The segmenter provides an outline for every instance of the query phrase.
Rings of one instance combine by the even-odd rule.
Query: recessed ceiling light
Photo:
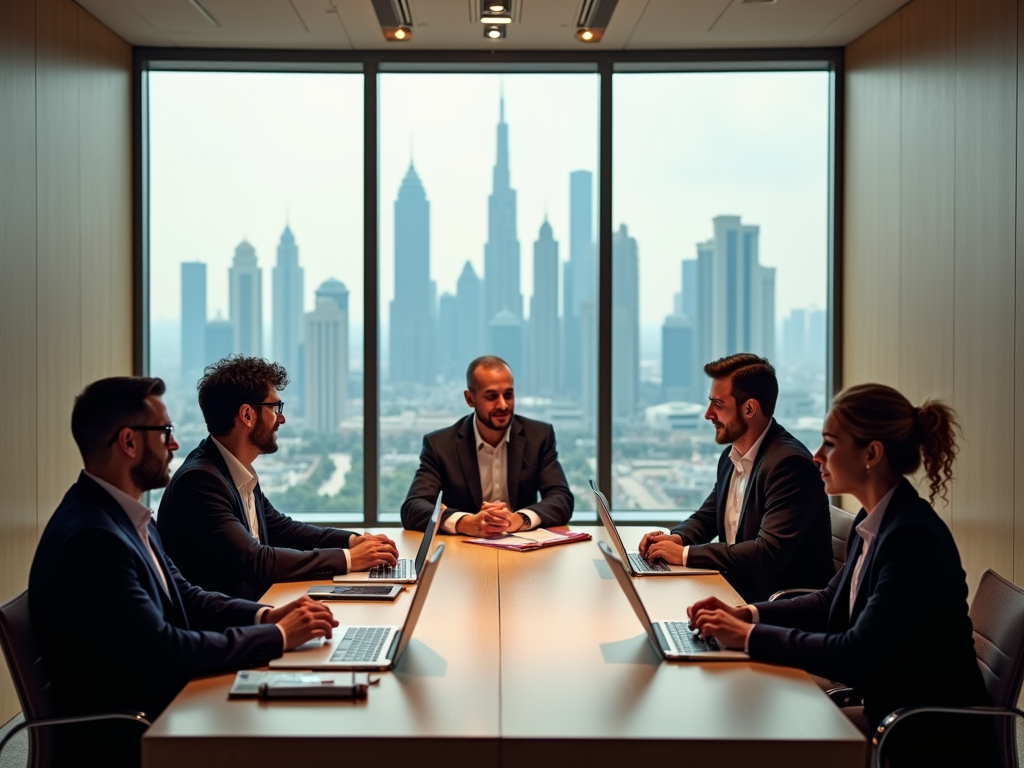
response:
[[[493,13],[501,13],[507,10],[505,4],[493,2],[488,5],[488,9]]]
[[[509,24],[513,22],[512,5],[512,0],[480,0],[479,7],[479,18],[481,23],[486,24]]]
[[[579,28],[574,35],[579,40],[586,43],[595,43],[600,41],[603,35],[604,29]]]
[[[484,28],[484,33],[485,37],[494,40],[505,38],[506,36],[507,27],[503,25],[490,25]]]
[[[404,42],[412,38],[413,32],[411,27],[403,26],[396,27],[383,29],[385,38],[390,41]]]

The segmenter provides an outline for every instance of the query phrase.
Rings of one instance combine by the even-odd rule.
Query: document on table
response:
[[[528,531],[522,531],[495,538],[483,538],[465,539],[465,543],[519,551],[523,551],[579,541],[590,540],[590,533],[578,532],[557,533],[543,528],[539,528]]]

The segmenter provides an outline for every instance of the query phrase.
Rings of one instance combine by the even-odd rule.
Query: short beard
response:
[[[169,460],[163,461],[145,444],[143,457],[140,463],[131,468],[130,473],[133,482],[139,490],[146,491],[166,487],[170,480],[169,465]]]
[[[509,424],[504,427],[499,426],[494,422],[489,414],[484,418],[478,417],[483,424],[489,428],[496,431],[501,431],[508,428]],[[511,419],[514,413],[510,408],[508,415],[511,424]]]
[[[261,454],[271,454],[277,452],[278,446],[276,439],[274,427],[269,427],[261,419],[249,435],[249,442],[258,449],[260,450]]]
[[[720,437],[717,431],[715,437],[716,443],[721,444],[730,444],[734,443],[748,431],[749,425],[741,417],[737,416],[736,420],[723,424],[723,433]]]

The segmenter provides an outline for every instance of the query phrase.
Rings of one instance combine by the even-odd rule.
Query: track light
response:
[[[484,24],[508,24],[512,23],[512,13],[511,0],[480,0],[480,21]]]
[[[484,35],[485,37],[493,40],[502,39],[506,37],[507,26],[502,24],[490,24],[484,28]]]
[[[582,42],[589,43],[595,43],[600,41],[603,35],[604,29],[595,29],[583,27],[576,30],[575,37]]]
[[[405,26],[400,26],[396,27],[389,27],[383,28],[384,35],[387,40],[402,42],[409,40],[413,34],[411,27]]]

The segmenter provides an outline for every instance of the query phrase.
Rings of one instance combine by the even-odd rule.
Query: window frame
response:
[[[393,527],[401,524],[378,519],[380,378],[379,213],[379,141],[378,126],[379,74],[393,72],[501,72],[514,73],[595,72],[599,79],[598,238],[598,279],[597,482],[612,502],[612,237],[613,233],[612,174],[613,74],[633,72],[688,72],[825,71],[829,73],[828,206],[826,389],[835,395],[842,380],[842,229],[844,133],[844,49],[836,48],[722,49],[627,51],[320,51],[135,47],[133,51],[133,368],[135,375],[146,375],[150,369],[149,288],[149,220],[148,73],[152,71],[194,71],[299,73],[358,72],[363,76],[364,227],[363,300],[364,442],[363,513],[361,522],[353,521],[351,513],[339,512],[333,519],[317,514],[316,523]],[[653,511],[621,513],[622,523],[659,526],[687,512]]]

